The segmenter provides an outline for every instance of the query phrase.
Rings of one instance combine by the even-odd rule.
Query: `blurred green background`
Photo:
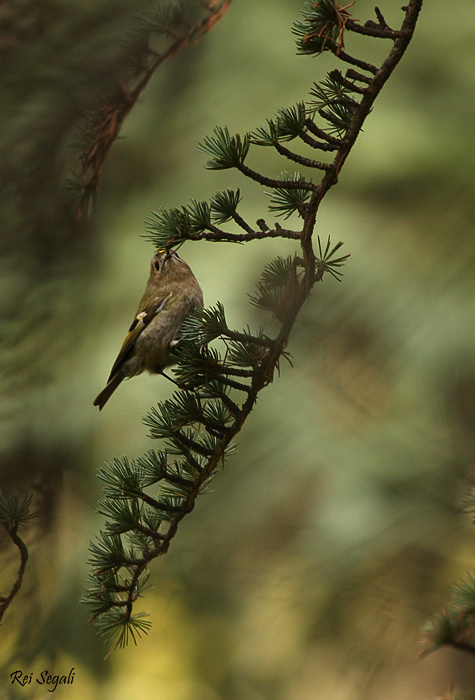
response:
[[[68,673],[75,666],[75,684],[55,690],[55,698],[187,700],[430,700],[454,683],[474,689],[473,670],[465,658],[446,649],[419,660],[420,624],[444,603],[450,585],[473,567],[474,530],[460,506],[472,480],[475,430],[474,173],[475,11],[469,0],[426,2],[413,43],[374,108],[334,190],[323,200],[317,233],[344,242],[349,258],[341,285],[326,277],[303,309],[289,344],[293,367],[283,362],[280,375],[264,393],[239,438],[239,449],[181,527],[168,555],[153,565],[154,589],[142,603],[154,622],[151,633],[134,648],[107,654],[78,601],[85,584],[88,543],[103,522],[95,511],[101,488],[94,473],[115,454],[136,457],[152,445],[140,420],[151,405],[170,394],[170,385],[158,377],[142,376],[123,384],[100,415],[91,403],[105,381],[146,282],[152,247],[142,237],[151,210],[207,198],[218,189],[241,187],[245,219],[270,218],[264,192],[232,171],[205,171],[196,143],[217,124],[242,133],[261,124],[279,108],[306,99],[309,87],[337,63],[333,56],[297,57],[290,28],[301,7],[300,0],[234,0],[226,18],[196,46],[190,46],[156,74],[126,122],[105,166],[95,214],[77,227],[65,181],[78,166],[74,144],[78,123],[120,68],[136,5],[132,0],[65,2],[13,0],[0,4],[1,320],[1,487],[34,490],[40,516],[25,536],[32,554],[23,588],[3,620],[1,651],[1,698],[45,698],[45,686],[11,687],[11,671]],[[293,243],[273,240],[240,246],[190,242],[180,250],[202,284],[207,306],[222,300],[231,326],[273,324],[246,302],[263,266],[272,256],[294,252]],[[390,45],[349,35],[348,51],[378,61]],[[252,164],[273,176],[288,167],[262,148],[250,157]],[[17,555],[3,537],[1,592],[9,590]],[[398,2],[380,5],[390,24],[400,23]],[[362,22],[371,16],[372,3],[361,0],[351,10]]]

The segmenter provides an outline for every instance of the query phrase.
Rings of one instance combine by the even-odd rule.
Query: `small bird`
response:
[[[173,250],[158,249],[152,259],[149,279],[135,316],[113,366],[106,386],[97,397],[93,404],[101,410],[112,394],[122,381],[145,371],[157,374],[163,373],[163,369],[173,363],[170,359],[170,349],[178,344],[180,329],[183,322],[194,310],[203,308],[203,294],[199,284],[187,263]]]

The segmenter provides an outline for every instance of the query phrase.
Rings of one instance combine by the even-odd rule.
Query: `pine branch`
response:
[[[320,138],[326,141],[332,148],[327,150],[335,150],[339,148],[341,144],[341,139],[336,138],[317,126],[309,117],[306,121],[306,125],[311,132]]]
[[[157,247],[175,247],[189,240],[240,242],[275,237],[295,239],[300,248],[285,257],[277,256],[265,266],[250,303],[271,312],[279,324],[275,337],[270,337],[263,331],[230,329],[222,303],[191,316],[183,323],[180,341],[172,352],[176,361],[174,372],[179,390],[169,399],[152,408],[144,420],[153,439],[160,440],[164,447],[133,460],[115,460],[100,475],[107,484],[106,497],[100,508],[108,519],[105,530],[90,547],[93,573],[85,600],[101,632],[120,646],[146,632],[148,624],[132,610],[145,589],[148,566],[153,559],[166,553],[182,519],[195,508],[196,501],[234,448],[234,440],[253,409],[261,391],[272,382],[283,358],[290,361],[287,346],[292,328],[313,287],[327,274],[339,280],[348,255],[340,255],[341,243],[324,242],[315,233],[317,215],[322,198],[336,184],[342,168],[379,93],[401,59],[414,32],[422,0],[409,0],[401,29],[390,36],[393,46],[380,68],[351,56],[344,49],[344,32],[355,31],[348,6],[342,7],[334,0],[314,0],[304,5],[304,20],[293,25],[300,53],[313,55],[327,49],[342,61],[358,67],[364,74],[350,68],[344,75],[336,69],[311,90],[312,102],[281,110],[252,134],[231,135],[226,127],[216,127],[213,134],[202,141],[199,148],[210,157],[205,167],[220,170],[234,168],[263,187],[271,188],[269,210],[279,215],[298,214],[302,223],[301,231],[283,230],[277,223],[268,227],[264,218],[258,219],[255,231],[238,211],[242,199],[239,190],[226,190],[213,196],[209,202],[193,201],[183,207],[155,212],[149,224],[148,237]],[[279,179],[266,176],[245,164],[252,147],[274,147],[282,156],[296,160],[298,156],[281,144],[297,137],[310,147],[333,152],[333,160],[325,165],[299,156],[299,163],[325,170],[320,183],[314,183],[301,174],[283,172]],[[378,35],[371,24],[363,33],[376,38],[389,31],[378,9]],[[226,232],[219,226],[231,220],[245,233]],[[324,122],[323,128],[314,122],[319,116]],[[336,130],[338,138],[327,132]]]
[[[314,191],[316,187],[313,183],[307,181],[300,183],[295,183],[291,181],[273,179],[265,176],[248,167],[244,163],[240,163],[237,167],[245,176],[257,182],[262,185],[277,189],[304,189],[310,191]]]
[[[326,151],[335,151],[337,148],[337,144],[333,144],[328,142],[328,134],[325,133],[324,140],[325,138],[325,142],[314,140],[308,133],[304,133],[300,135],[301,140],[312,148],[321,150]]]
[[[286,229],[279,227],[274,229],[258,230],[251,230],[246,234],[235,234],[230,232],[220,231],[206,231],[199,234],[190,235],[187,240],[205,240],[213,242],[221,242],[244,243],[253,240],[261,240],[269,238],[285,238],[297,240],[300,238],[300,232]]]
[[[19,591],[21,587],[29,556],[27,546],[18,534],[18,528],[33,518],[36,514],[30,512],[31,503],[33,498],[32,495],[26,495],[21,502],[18,494],[15,490],[9,497],[5,497],[0,491],[0,521],[11,540],[18,550],[20,558],[19,566],[15,580],[9,593],[5,596],[0,595],[0,623],[9,606]]]
[[[330,167],[329,164],[318,161],[302,156],[291,151],[279,143],[275,143],[275,147],[278,152],[290,160],[299,164],[305,167],[314,168],[322,170],[326,170]]]
[[[373,74],[376,75],[379,69],[374,65],[368,62],[358,59],[343,51],[340,47],[335,44],[331,44],[329,48],[338,58],[345,62],[358,67],[361,69]]]
[[[349,92],[355,93],[359,93],[360,95],[364,95],[366,91],[365,88],[362,88],[354,83],[343,76],[339,70],[334,70],[329,73],[329,77],[333,80],[338,83]]]

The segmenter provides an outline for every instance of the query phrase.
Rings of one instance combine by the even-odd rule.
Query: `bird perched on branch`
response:
[[[203,297],[201,288],[189,266],[175,251],[158,249],[152,259],[149,279],[135,316],[112,368],[107,384],[93,403],[101,410],[112,394],[123,380],[146,371],[157,374],[163,373],[164,368],[171,364],[170,351],[179,341],[180,328],[184,320],[195,310],[203,308]]]

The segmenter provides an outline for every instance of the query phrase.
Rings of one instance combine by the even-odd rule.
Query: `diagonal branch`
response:
[[[224,311],[215,316],[212,338],[224,337],[237,342],[259,345],[259,352],[250,354],[246,366],[252,366],[252,373],[238,374],[249,379],[248,385],[220,375],[218,382],[206,378],[199,383],[186,366],[185,380],[180,388],[206,400],[218,398],[229,411],[226,421],[226,429],[221,432],[214,430],[203,433],[197,428],[188,432],[173,429],[168,436],[168,444],[184,447],[182,454],[193,453],[200,464],[177,506],[170,509],[153,550],[144,552],[144,556],[133,560],[134,571],[129,583],[120,590],[126,594],[119,602],[112,596],[106,599],[105,606],[111,610],[115,604],[124,608],[120,623],[124,629],[138,624],[131,614],[141,576],[152,559],[166,553],[182,519],[193,509],[198,496],[232,447],[234,438],[240,431],[255,405],[260,391],[270,384],[282,358],[289,358],[286,349],[292,329],[302,307],[316,283],[321,280],[325,272],[341,265],[347,256],[335,258],[334,254],[342,244],[337,244],[330,252],[330,242],[323,252],[319,242],[317,254],[314,249],[314,235],[319,206],[326,193],[336,184],[341,170],[377,97],[404,54],[414,32],[423,0],[411,0],[404,9],[405,15],[401,28],[393,38],[393,46],[386,59],[379,68],[350,57],[335,44],[335,53],[338,58],[371,73],[371,77],[362,77],[353,70],[347,72],[347,77],[362,81],[365,85],[359,103],[355,101],[341,139],[332,138],[311,128],[312,120],[304,122],[313,134],[325,139],[335,150],[334,160],[329,163],[319,184],[299,180],[272,180],[252,170],[240,160],[233,164],[241,173],[265,186],[287,190],[303,189],[311,193],[302,210],[303,225],[301,233],[290,235],[300,240],[301,255],[288,258],[285,269],[288,275],[281,286],[280,313],[274,313],[281,326],[275,338],[261,338],[225,329]],[[233,218],[247,233],[238,235],[226,234],[218,229],[187,235],[189,239],[230,240],[241,242],[259,237],[265,238],[273,235],[262,220],[257,221],[260,231],[251,231],[242,219]],[[233,388],[246,394],[235,401],[227,396],[227,388]],[[195,351],[200,358],[207,340],[198,349],[194,343]],[[194,413],[187,425],[200,421]],[[98,617],[105,611],[103,606],[93,617]],[[381,26],[383,21],[381,13],[376,13]],[[211,431],[212,441],[204,439]],[[282,229],[276,227],[275,231],[282,235]],[[200,427],[207,426],[204,418]],[[190,436],[198,436],[199,442]],[[223,130],[220,137],[227,136]]]
[[[150,49],[147,49],[149,59],[153,57],[148,66],[143,69],[143,75],[131,90],[123,78],[119,79],[114,93],[109,96],[102,105],[93,112],[87,121],[86,131],[92,140],[80,157],[81,168],[78,177],[81,194],[76,215],[78,221],[89,211],[91,202],[96,197],[104,163],[110,150],[118,135],[124,121],[159,66],[168,62],[181,50],[194,40],[195,44],[222,19],[227,12],[232,0],[213,1],[208,4],[208,13],[204,18],[175,39],[163,53],[157,54]]]

